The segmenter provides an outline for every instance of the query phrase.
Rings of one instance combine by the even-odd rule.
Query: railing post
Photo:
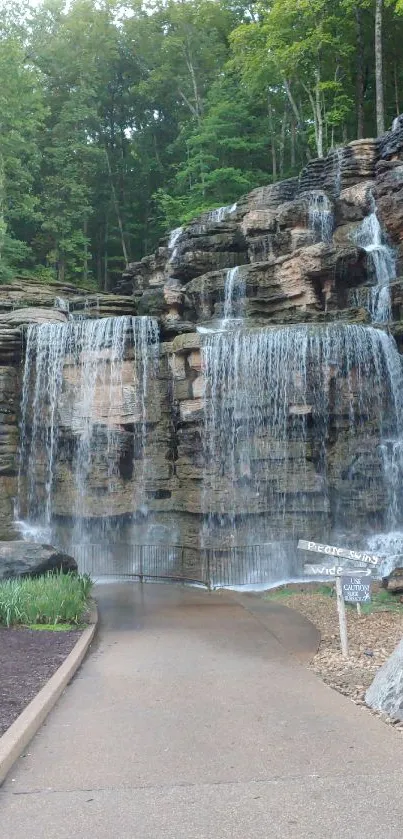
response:
[[[139,567],[139,578],[141,585],[144,581],[144,577],[143,570],[144,572],[143,556],[143,552],[144,546],[140,544]]]
[[[209,548],[207,548],[206,551],[206,575],[207,581],[206,579],[208,590],[211,591],[212,589],[211,566],[211,552]]]

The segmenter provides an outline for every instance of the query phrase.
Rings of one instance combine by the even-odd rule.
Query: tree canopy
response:
[[[206,209],[233,203],[239,196],[255,186],[295,174],[305,162],[357,137],[376,135],[378,126],[390,124],[403,105],[403,66],[399,60],[403,26],[403,0],[269,0],[249,3],[245,0],[123,0],[46,0],[32,7],[28,0],[0,1],[0,282],[20,272],[109,289],[126,264],[150,251],[167,231]]]

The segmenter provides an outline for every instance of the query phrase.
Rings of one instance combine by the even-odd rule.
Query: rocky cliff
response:
[[[377,282],[371,249],[362,236],[363,223],[375,210],[385,238],[394,249],[395,275],[390,278],[390,304],[387,323],[382,323],[402,346],[403,283],[400,277],[403,254],[403,130],[399,129],[380,138],[353,142],[322,160],[312,161],[297,178],[255,189],[235,205],[206,213],[162,242],[155,253],[128,267],[113,295],[93,295],[65,286],[46,287],[20,280],[0,288],[0,384],[2,399],[0,434],[0,538],[14,537],[13,500],[16,494],[16,461],[25,325],[46,320],[65,321],[68,316],[100,317],[132,314],[157,317],[160,328],[160,361],[147,446],[146,505],[156,527],[151,538],[199,547],[202,517],[206,510],[206,486],[213,492],[216,512],[224,509],[233,487],[224,472],[219,483],[209,476],[216,464],[206,462],[205,409],[211,396],[201,351],[204,335],[225,316],[229,272],[232,285],[232,316],[243,317],[246,327],[337,323],[370,324],[372,291]],[[314,535],[330,530],[336,504],[343,523],[363,532],[371,519],[382,526],[388,502],[376,486],[381,467],[370,418],[357,411],[366,429],[357,448],[348,442],[348,417],[352,398],[350,382],[345,399],[331,410],[325,444],[331,496],[325,497],[320,479],[325,446],[309,404],[288,403],[292,468],[285,479],[284,456],[263,433],[253,442],[260,488],[259,498],[245,475],[239,477],[244,507],[237,511],[242,521],[252,518],[257,541],[266,538],[265,523],[273,510],[273,481],[285,502],[283,518],[291,532],[297,532],[302,494],[309,493]],[[107,464],[101,452],[91,483],[93,488],[92,515],[127,517],[133,506],[133,447],[130,442],[136,420],[115,419],[122,453],[122,472],[113,498],[105,499]],[[56,496],[57,515],[67,522],[72,514],[71,491],[72,481],[71,458],[66,444],[66,460],[59,472]],[[224,548],[231,543],[232,521],[217,536]],[[298,437],[298,416],[308,416],[304,439]],[[351,506],[352,491],[360,500],[359,517]],[[327,380],[343,378],[343,371],[334,368]],[[66,371],[65,403],[68,404],[68,378],[75,373]],[[67,440],[68,421],[60,420]],[[238,533],[242,541],[243,523]]]

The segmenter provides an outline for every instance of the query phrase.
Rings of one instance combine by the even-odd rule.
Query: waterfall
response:
[[[344,147],[339,147],[334,150],[335,160],[335,175],[334,179],[335,189],[335,196],[338,197],[340,196],[342,183],[342,166],[344,155]]]
[[[105,462],[110,506],[122,456],[121,440],[133,440],[133,451],[138,450],[140,467],[136,477],[134,509],[143,504],[146,467],[147,414],[149,386],[155,374],[158,349],[158,325],[154,319],[127,316],[29,326],[27,331],[21,412],[21,441],[18,486],[18,518],[24,517],[30,523],[50,532],[55,515],[61,512],[57,496],[57,485],[62,473],[66,482],[66,472],[71,464],[72,479],[70,505],[75,541],[83,539],[84,519],[100,515],[89,499],[89,484],[92,472]]]
[[[70,309],[69,301],[63,298],[56,296],[54,300],[54,308],[55,308],[66,313],[69,313]]]
[[[308,195],[308,221],[309,227],[314,233],[316,241],[328,243],[332,240],[334,221],[333,209],[330,201],[325,193],[319,190],[312,190]]]
[[[379,323],[389,322],[391,313],[390,284],[396,277],[396,266],[394,250],[386,244],[376,212],[376,206],[373,197],[371,197],[372,207],[372,212],[365,217],[355,237],[356,244],[365,250],[368,255],[374,279],[376,284],[366,291],[365,306],[370,314],[372,322]]]
[[[169,264],[173,262],[177,255],[178,246],[177,244],[183,232],[183,227],[178,227],[171,231],[168,242],[168,249],[170,254],[169,259]]]
[[[237,208],[237,203],[233,203],[235,204],[223,206],[210,211],[207,214],[207,219],[208,223],[220,223],[235,212]]]
[[[239,266],[236,266],[227,270],[226,274],[224,290],[224,325],[228,325],[235,318],[237,313],[236,310],[240,308],[245,297],[245,279],[244,274],[240,273]]]
[[[400,359],[394,340],[381,331],[370,327],[337,324],[325,326],[302,326],[224,332],[202,336],[202,353],[206,382],[206,400],[203,438],[204,442],[203,502],[204,523],[202,545],[228,547],[258,544],[263,538],[276,543],[277,562],[270,566],[275,579],[290,577],[290,559],[285,560],[282,542],[302,537],[312,539],[348,521],[351,527],[360,519],[367,525],[371,518],[365,512],[364,496],[369,487],[376,486],[388,496],[394,493],[381,449],[387,440],[401,437],[403,379]],[[373,475],[362,475],[367,458],[372,458]],[[339,500],[339,484],[346,496]],[[336,460],[342,440],[344,448]]]

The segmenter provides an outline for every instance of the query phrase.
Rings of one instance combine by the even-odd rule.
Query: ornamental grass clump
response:
[[[88,608],[90,594],[92,586],[92,580],[86,575],[77,575],[73,573],[64,574],[60,572],[47,574],[36,578],[22,578],[7,580],[0,583],[0,624],[5,626],[18,625],[46,624],[53,625],[61,623],[78,624],[83,618]]]

